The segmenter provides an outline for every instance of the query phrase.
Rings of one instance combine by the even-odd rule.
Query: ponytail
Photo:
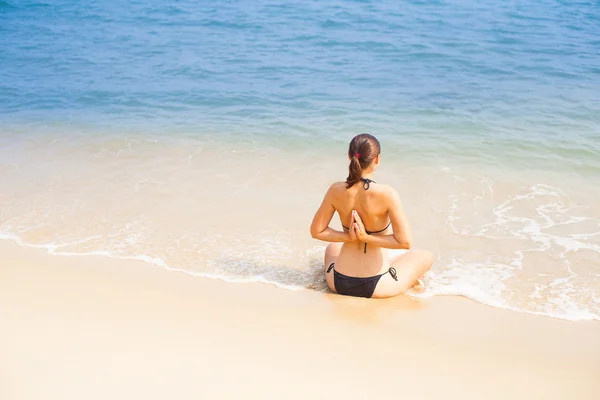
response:
[[[350,159],[349,170],[349,174],[346,180],[346,188],[348,189],[358,182],[362,176],[363,169],[369,167],[374,160],[380,153],[380,143],[375,137],[369,134],[364,133],[356,136],[352,139],[349,146],[348,155]]]
[[[349,166],[349,174],[346,180],[346,187],[347,189],[351,187],[360,180],[362,173],[362,167],[360,163],[359,159],[356,155],[352,155]]]

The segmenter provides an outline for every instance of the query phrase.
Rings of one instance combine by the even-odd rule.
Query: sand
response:
[[[359,299],[308,291],[289,291],[262,284],[234,284],[171,272],[137,261],[111,259],[103,256],[53,256],[40,249],[22,247],[10,241],[0,241],[0,400],[43,399],[90,399],[335,398],[502,399],[600,399],[600,323],[595,321],[571,322],[488,307],[460,297],[441,297],[420,301],[406,296],[384,300]]]

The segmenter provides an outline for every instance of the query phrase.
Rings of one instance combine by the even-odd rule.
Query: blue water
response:
[[[571,319],[600,319],[600,211],[596,203],[600,177],[600,3],[591,1],[347,1],[153,1],[0,0],[0,236],[51,249],[69,247],[67,252],[107,254],[160,261],[159,265],[237,281],[239,277],[291,287],[314,288],[322,284],[320,248],[313,249],[305,228],[321,195],[322,184],[346,176],[331,154],[343,155],[347,141],[359,131],[374,132],[382,142],[388,182],[400,188],[415,224],[417,240],[438,254],[426,294],[461,294],[491,305]],[[196,210],[198,222],[211,216],[201,205],[217,206],[229,207],[227,216],[206,233],[188,214],[169,215],[168,210]],[[252,222],[264,229],[260,235],[239,222],[237,211],[249,209],[278,211],[270,216],[257,212]],[[196,183],[208,176],[217,176],[210,188],[229,195],[215,200]]]
[[[570,145],[551,146],[551,151],[566,147],[589,157],[598,155],[600,131],[600,6],[595,2],[568,2],[551,0],[510,2],[484,1],[317,1],[292,2],[272,1],[133,1],[129,2],[37,1],[7,0],[0,4],[0,117],[4,128],[71,124],[120,129],[138,127],[158,132],[178,130],[196,134],[250,134],[293,137],[348,136],[348,132],[367,130],[392,137],[407,136],[469,142],[477,137],[501,145],[504,140],[528,142],[563,141],[568,133]]]

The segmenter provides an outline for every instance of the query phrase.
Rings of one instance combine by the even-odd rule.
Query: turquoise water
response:
[[[79,1],[8,1],[0,5],[0,58],[0,114],[4,127],[82,124],[120,129],[135,127],[161,132],[177,129],[198,134],[252,134],[290,138],[348,137],[348,132],[371,131],[390,137],[434,138],[468,145],[475,140],[498,144],[518,142],[523,146],[543,146],[544,151],[566,151],[590,160],[582,166],[600,172],[593,159],[598,155],[600,128],[600,8],[596,2],[532,1],[497,2],[493,1],[321,1],[290,2],[198,1],[107,1],[95,4]]]
[[[406,200],[421,220],[435,217],[441,232],[425,225],[418,239],[441,255],[432,275],[431,294],[462,294],[489,304],[570,319],[600,319],[600,212],[597,207],[600,157],[600,5],[590,1],[309,1],[99,1],[0,1],[0,187],[0,233],[27,243],[52,247],[61,237],[79,243],[91,226],[66,226],[49,217],[44,232],[28,242],[25,238],[49,212],[66,217],[72,205],[53,196],[59,189],[78,187],[81,192],[69,192],[70,200],[84,203],[103,192],[96,186],[84,186],[73,171],[85,167],[93,177],[119,180],[132,187],[181,168],[200,154],[191,148],[218,148],[236,165],[250,165],[258,173],[272,173],[259,190],[276,193],[280,183],[274,173],[307,183],[306,215],[268,233],[264,243],[232,242],[236,254],[272,243],[285,244],[289,254],[278,265],[292,264],[296,253],[304,253],[300,268],[316,268],[306,241],[289,239],[307,236],[306,221],[323,186],[292,165],[272,169],[259,163],[267,150],[276,158],[304,162],[315,168],[335,151],[342,155],[351,136],[364,130],[378,135],[395,171],[408,167],[411,172],[403,182],[393,173],[384,176],[392,184],[405,185]],[[187,256],[178,258],[170,247],[162,252],[155,236],[144,245],[138,235],[131,247],[100,240],[84,250],[161,260],[172,268],[232,277],[241,263],[218,269],[216,255],[190,267],[192,243],[177,248]],[[150,223],[132,204],[117,201],[99,213],[105,221],[125,221],[150,232],[165,221]],[[283,278],[273,259],[259,257],[242,263],[245,273],[282,286],[315,286]],[[484,249],[499,249],[512,239],[510,247],[492,254],[479,249],[473,257],[455,251],[461,244],[443,238],[459,236]],[[219,178],[234,188],[244,187],[238,167],[222,167]],[[183,178],[168,197],[175,207],[195,188],[182,189]],[[542,251],[554,264],[546,270],[522,254]],[[521,270],[535,264],[535,272],[520,278],[532,284],[526,289],[512,282]],[[497,287],[480,274],[482,264],[503,287]],[[116,172],[126,170],[137,179],[130,182]],[[226,220],[222,232],[240,223]],[[159,239],[167,244],[182,238],[171,236]],[[472,275],[467,279],[456,270],[464,267]],[[246,269],[260,263],[260,274]],[[256,154],[255,159],[243,159],[243,152]],[[108,229],[93,237],[111,237]],[[485,294],[494,291],[498,296],[486,300]],[[342,164],[337,180],[346,175]],[[335,174],[321,173],[324,181]]]

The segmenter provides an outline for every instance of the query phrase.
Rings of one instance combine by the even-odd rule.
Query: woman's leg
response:
[[[378,298],[392,297],[405,292],[411,288],[431,267],[435,258],[430,252],[423,250],[411,250],[405,254],[391,260],[390,264],[396,271],[398,281],[394,280],[392,276],[388,273],[381,277],[374,292],[373,297]]]
[[[342,243],[332,243],[327,246],[325,253],[324,260],[325,274],[325,278],[330,290],[336,292],[334,284],[334,277],[333,270],[328,273],[327,274],[327,270],[331,264],[336,262],[337,257],[338,257],[342,247]]]

